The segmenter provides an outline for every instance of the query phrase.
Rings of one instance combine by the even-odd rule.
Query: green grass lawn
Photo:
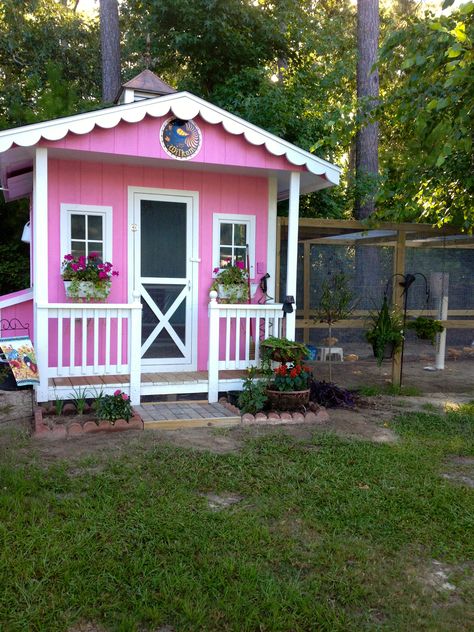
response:
[[[404,415],[390,425],[403,439],[396,445],[374,444],[315,433],[311,442],[299,442],[281,433],[248,439],[241,453],[219,455],[164,446],[147,448],[144,442],[134,445],[126,456],[95,456],[47,467],[35,457],[29,438],[12,440],[0,456],[0,629],[4,631],[71,630],[79,622],[91,622],[107,630],[154,631],[165,625],[176,631],[250,631],[474,630],[474,489],[442,477],[450,457],[474,456],[474,415],[468,410],[443,416],[427,413]],[[205,493],[241,495],[241,501],[220,511],[211,511]],[[430,579],[437,567],[440,561],[453,588],[434,587]]]

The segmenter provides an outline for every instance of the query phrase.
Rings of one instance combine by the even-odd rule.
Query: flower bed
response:
[[[54,415],[40,406],[34,408],[34,420],[33,435],[45,438],[57,439],[70,437],[90,433],[104,432],[108,433],[129,430],[143,430],[144,424],[140,416],[135,413],[128,422],[124,419],[117,419],[114,424],[105,420],[99,420],[95,414],[72,415]]]
[[[74,403],[70,402],[64,403],[58,398],[55,403],[48,406],[39,406],[34,409],[34,434],[52,438],[63,438],[80,435],[85,433],[102,432],[114,432],[133,429],[143,430],[144,425],[140,416],[134,412],[130,405],[129,397],[119,389],[112,395],[100,395],[91,404],[87,403],[86,397],[87,391],[79,389],[74,393],[75,397]]]

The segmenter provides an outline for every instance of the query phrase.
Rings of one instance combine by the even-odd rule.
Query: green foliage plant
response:
[[[377,312],[371,313],[371,325],[369,329],[366,333],[366,340],[372,345],[377,362],[380,367],[385,355],[388,345],[395,352],[401,347],[403,340],[403,327],[401,314],[389,308],[387,298],[388,297],[384,297],[381,309]]]
[[[94,387],[91,391],[91,394],[93,399],[91,405],[93,410],[96,412],[100,404],[100,402],[103,398],[104,397],[104,393],[103,388]]]
[[[61,415],[63,406],[64,403],[62,399],[56,396],[54,405],[55,413],[58,417],[59,416]]]
[[[80,415],[84,414],[85,408],[87,404],[88,391],[86,388],[82,388],[78,387],[79,388],[73,388],[73,392],[69,394],[70,399],[72,399],[76,408],[78,414]]]
[[[219,292],[223,289],[225,293],[225,296],[220,297],[221,302],[232,304],[239,303],[245,303],[249,302],[249,274],[243,263],[238,261],[233,265],[229,265],[223,269],[215,268],[213,271],[215,277],[209,289]]]
[[[433,344],[435,343],[436,335],[441,333],[444,329],[440,321],[430,318],[419,316],[414,320],[407,323],[407,328],[414,330],[419,339],[428,340]]]
[[[99,419],[108,421],[113,424],[117,419],[125,419],[127,422],[133,415],[129,396],[118,388],[113,395],[104,395],[98,402],[97,409],[97,415]]]
[[[246,413],[255,414],[264,408],[268,398],[266,394],[267,382],[264,378],[259,370],[255,367],[251,367],[247,370],[247,374],[243,384],[243,389],[239,396],[238,405],[242,413]]]
[[[299,362],[308,356],[309,352],[306,346],[302,343],[290,340],[285,337],[277,338],[279,337],[270,336],[261,342],[260,344],[262,359],[262,364],[264,367],[268,367],[271,360],[282,362]]]

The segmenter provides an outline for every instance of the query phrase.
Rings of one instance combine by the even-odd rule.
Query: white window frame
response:
[[[99,216],[103,217],[103,260],[112,262],[113,235],[112,224],[113,209],[109,206],[102,206],[79,204],[73,204],[61,203],[60,208],[60,234],[61,256],[61,263],[65,255],[71,253],[71,215],[75,214]]]
[[[212,266],[213,270],[217,268],[221,271],[220,264],[220,227],[222,223],[239,224],[246,224],[247,228],[247,238],[249,249],[250,271],[250,278],[255,278],[255,272],[256,222],[256,215],[246,215],[235,213],[213,213],[213,223]],[[213,273],[213,278],[218,273]]]

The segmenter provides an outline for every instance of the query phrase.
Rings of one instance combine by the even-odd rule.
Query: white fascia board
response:
[[[62,139],[70,132],[81,135],[91,132],[95,126],[106,129],[116,127],[122,120],[131,123],[138,123],[147,115],[154,117],[162,117],[171,112],[177,117],[187,120],[200,116],[207,122],[213,125],[221,123],[226,131],[234,135],[243,135],[249,143],[257,146],[264,145],[268,152],[276,156],[285,156],[290,163],[296,166],[303,166],[314,175],[325,175],[331,186],[339,184],[340,168],[265,131],[238,117],[187,92],[182,92],[111,107],[3,131],[0,132],[0,152],[5,152],[14,144],[21,147],[29,147],[35,145],[42,139],[53,141]]]

